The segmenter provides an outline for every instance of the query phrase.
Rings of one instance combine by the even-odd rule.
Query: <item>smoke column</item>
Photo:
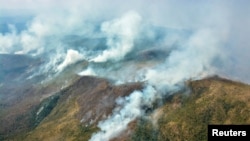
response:
[[[93,59],[94,62],[104,62],[111,59],[116,61],[122,59],[126,54],[132,50],[134,42],[134,40],[136,37],[141,24],[141,18],[138,14],[138,13],[132,11],[127,13],[122,17],[120,19],[116,19],[112,21],[106,22],[103,23],[101,27],[102,33],[103,31],[106,35],[108,39],[107,40],[107,44],[109,48],[110,49],[106,50],[100,55]]]
[[[142,104],[147,104],[151,102],[153,102],[156,92],[154,88],[150,86],[147,86],[142,92],[140,91],[135,91],[128,96],[124,98],[121,98],[117,100],[117,104],[119,105],[118,109],[115,109],[113,114],[106,120],[105,121],[101,121],[98,125],[101,129],[101,131],[93,135],[90,141],[107,141],[112,138],[117,136],[120,133],[125,130],[128,124],[129,123],[137,118],[143,114],[143,112],[141,109]]]
[[[67,54],[64,61],[58,66],[58,70],[61,71],[66,67],[69,65],[70,65],[77,62],[78,61],[82,60],[83,59],[83,55],[82,55],[77,51],[70,49],[68,51],[67,49]]]

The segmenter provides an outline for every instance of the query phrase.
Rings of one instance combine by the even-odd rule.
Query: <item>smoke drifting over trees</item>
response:
[[[13,0],[7,3],[0,0],[2,13],[0,13],[0,17],[9,16],[13,18],[21,14],[32,18],[25,22],[25,28],[20,30],[15,24],[6,22],[8,28],[6,33],[0,32],[0,53],[13,54],[24,54],[36,57],[43,58],[46,62],[42,69],[46,72],[50,71],[51,69],[55,72],[61,71],[68,66],[83,60],[88,61],[88,67],[77,73],[80,75],[94,75],[113,79],[118,83],[122,82],[139,81],[145,82],[145,88],[141,91],[135,91],[128,96],[117,100],[117,107],[107,120],[100,122],[99,126],[101,131],[93,135],[91,140],[95,141],[111,139],[127,128],[127,124],[138,117],[143,115],[144,111],[141,107],[144,105],[151,105],[157,97],[161,97],[165,95],[174,93],[181,89],[186,81],[199,79],[216,74],[248,83],[250,83],[250,77],[249,72],[250,68],[249,56],[250,42],[248,38],[250,31],[248,27],[250,23],[250,11],[249,6],[250,2],[242,0],[234,1],[233,0],[211,1],[187,1],[183,0],[179,1],[170,0],[148,1],[114,1],[108,0],[104,2],[99,0],[87,1],[61,1],[57,0],[47,1],[42,0],[34,1],[22,1],[22,7],[19,6],[21,2],[17,0]],[[145,60],[145,64],[135,59],[144,51],[153,50],[161,49],[166,54],[160,59],[152,63],[150,59]],[[134,79],[130,79],[132,75]]]

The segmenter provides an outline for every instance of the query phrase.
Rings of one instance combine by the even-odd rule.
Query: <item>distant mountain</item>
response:
[[[15,79],[24,79],[33,73],[34,69],[38,69],[38,68],[42,63],[40,59],[29,57],[31,56],[24,55],[20,55],[4,54],[0,54],[0,82],[9,82],[13,83]]]

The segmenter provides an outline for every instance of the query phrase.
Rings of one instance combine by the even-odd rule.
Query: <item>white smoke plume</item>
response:
[[[121,98],[117,100],[117,104],[119,105],[119,108],[115,109],[113,113],[107,120],[103,121],[101,121],[98,125],[99,128],[101,128],[101,131],[95,134],[91,137],[90,141],[107,141],[115,137],[120,133],[126,129],[128,124],[135,119],[143,114],[143,110],[142,112],[141,107],[144,103],[149,103],[153,102],[156,92],[154,88],[150,86],[147,86],[142,92],[140,91],[135,91],[128,96],[124,98]]]
[[[106,50],[104,50],[102,54],[93,59],[94,62],[104,62],[111,59],[116,61],[122,59],[127,53],[131,51],[134,45],[134,40],[138,34],[141,25],[142,25],[141,21],[141,17],[137,14],[139,13],[133,12],[131,11],[122,16],[121,18],[110,21],[104,22],[101,27],[102,33],[103,31],[106,35],[108,39],[107,40],[107,44],[109,48]]]
[[[84,71],[78,73],[78,75],[83,76],[96,76],[97,75],[95,71],[90,67],[89,66],[86,70],[82,70]]]
[[[83,59],[84,58],[82,54],[81,55],[78,51],[70,49],[66,51],[68,52],[67,53],[64,61],[59,65],[57,69],[59,70],[57,71],[62,71],[63,69],[69,65],[73,64]]]
[[[211,29],[202,29],[194,33],[187,42],[183,43],[183,45],[179,47],[172,50],[169,56],[164,63],[155,68],[148,70],[145,75],[145,79],[151,84],[155,86],[159,89],[164,89],[168,91],[173,91],[170,89],[176,89],[175,86],[188,80],[196,79],[200,79],[207,76],[214,74],[214,69],[212,64],[219,55],[222,50],[221,46],[223,42],[223,35],[219,34],[218,32]]]
[[[18,35],[17,35],[15,27],[12,25],[8,25],[8,27],[10,30],[10,32],[5,34],[0,33],[0,53],[7,53],[11,51],[14,51],[13,47],[16,45],[19,39]]]

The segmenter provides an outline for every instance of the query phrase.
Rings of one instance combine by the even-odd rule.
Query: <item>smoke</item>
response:
[[[113,113],[112,116],[108,117],[108,119],[99,123],[98,127],[102,130],[92,136],[90,140],[91,141],[107,141],[118,135],[127,128],[128,123],[129,123],[137,118],[143,114],[143,110],[141,110],[141,106],[145,106],[142,104],[147,104],[151,103],[154,99],[156,92],[154,88],[149,86],[142,91],[135,91],[128,96],[124,98],[117,99],[116,103],[119,107],[116,108]]]
[[[6,53],[18,53],[27,54],[31,53],[35,55],[39,54],[44,51],[45,46],[47,46],[49,41],[48,41],[50,36],[54,36],[56,37],[54,39],[55,41],[57,37],[55,35],[57,34],[55,30],[56,29],[60,29],[52,22],[56,22],[57,21],[49,22],[49,18],[45,18],[38,16],[32,20],[29,24],[27,29],[25,29],[19,33],[12,32],[11,36],[10,37],[8,32],[6,35],[1,35],[6,39],[1,41],[1,45],[2,43],[4,48],[0,48],[3,53],[3,49],[5,48]],[[10,45],[5,46],[6,42],[8,42],[8,40],[12,40],[15,39],[15,42],[14,42]],[[12,37],[14,36],[15,38]]]
[[[17,35],[15,27],[12,25],[8,25],[8,27],[10,31],[10,32],[5,34],[5,35],[1,33],[0,34],[0,53],[8,53],[10,50],[12,53],[13,49],[12,47],[14,47],[18,41],[19,39]]]
[[[144,81],[146,81],[147,86],[142,92],[136,91],[130,94],[130,96],[120,99],[118,105],[122,104],[122,108],[118,112],[115,110],[111,117],[106,120],[99,123],[98,127],[102,130],[92,136],[91,141],[99,141],[104,140],[106,141],[116,136],[121,132],[125,130],[128,124],[139,116],[143,116],[144,110],[142,109],[142,105],[150,107],[157,98],[177,92],[183,88],[187,80],[200,79],[209,75],[213,74],[213,69],[211,68],[213,61],[220,51],[219,47],[222,41],[218,38],[222,36],[215,31],[208,29],[201,29],[201,30],[194,32],[192,36],[186,42],[182,43],[182,46],[172,49],[170,55],[167,57],[165,62],[157,66],[147,70],[143,75],[145,76]]]
[[[71,64],[83,59],[89,60],[89,66],[78,75],[92,75],[115,79],[117,83],[134,82],[145,82],[145,88],[141,91],[135,91],[128,96],[117,100],[117,107],[109,118],[99,123],[100,131],[92,136],[91,141],[105,140],[109,140],[125,130],[129,123],[144,114],[143,105],[150,106],[157,97],[163,97],[178,91],[184,87],[186,81],[191,80],[201,79],[210,75],[217,74],[242,81],[250,83],[249,66],[249,47],[250,43],[248,38],[249,32],[250,15],[249,1],[240,0],[236,1],[231,0],[189,1],[160,0],[156,2],[148,0],[128,1],[124,2],[119,0],[115,1],[108,0],[104,2],[99,0],[87,1],[56,1],[58,0],[46,1],[38,0],[37,3],[26,1],[23,3],[24,9],[33,12],[34,18],[26,23],[26,28],[17,33],[15,25],[9,26],[10,32],[6,33],[0,33],[0,53],[19,53],[43,57],[47,62],[45,70],[52,70],[61,71]],[[2,2],[1,9],[7,8],[8,10],[19,7],[20,1],[14,0],[9,4]],[[165,54],[161,55],[159,60],[149,58],[160,53],[150,52],[148,50],[155,50],[160,48],[164,50]],[[146,59],[137,60],[139,57]]]
[[[96,76],[97,75],[93,69],[89,67],[90,68],[88,68],[85,70],[79,73],[78,74],[78,75],[83,76]]]
[[[84,58],[83,55],[81,55],[78,51],[70,49],[68,51],[67,49],[67,54],[64,61],[58,66],[58,71],[62,71],[63,69],[69,65],[73,64],[83,59]]]
[[[155,86],[160,90],[163,89],[167,89],[167,91],[172,91],[177,88],[175,88],[176,84],[180,84],[188,80],[200,79],[207,76],[214,74],[214,70],[213,63],[222,50],[221,46],[223,42],[219,33],[210,29],[202,29],[197,31],[191,36],[189,40],[182,44],[182,46],[172,49],[170,54],[164,63],[160,65],[155,68],[148,70],[145,75],[145,79],[151,84]]]
[[[141,21],[141,17],[137,14],[139,13],[133,12],[131,11],[122,16],[120,19],[116,19],[112,21],[108,21],[103,23],[101,27],[101,31],[105,33],[108,39],[107,40],[107,46],[110,47],[106,50],[100,55],[93,59],[94,62],[104,62],[111,59],[116,61],[122,59],[127,53],[131,51],[134,45],[134,40],[138,35],[139,29],[142,24]]]

